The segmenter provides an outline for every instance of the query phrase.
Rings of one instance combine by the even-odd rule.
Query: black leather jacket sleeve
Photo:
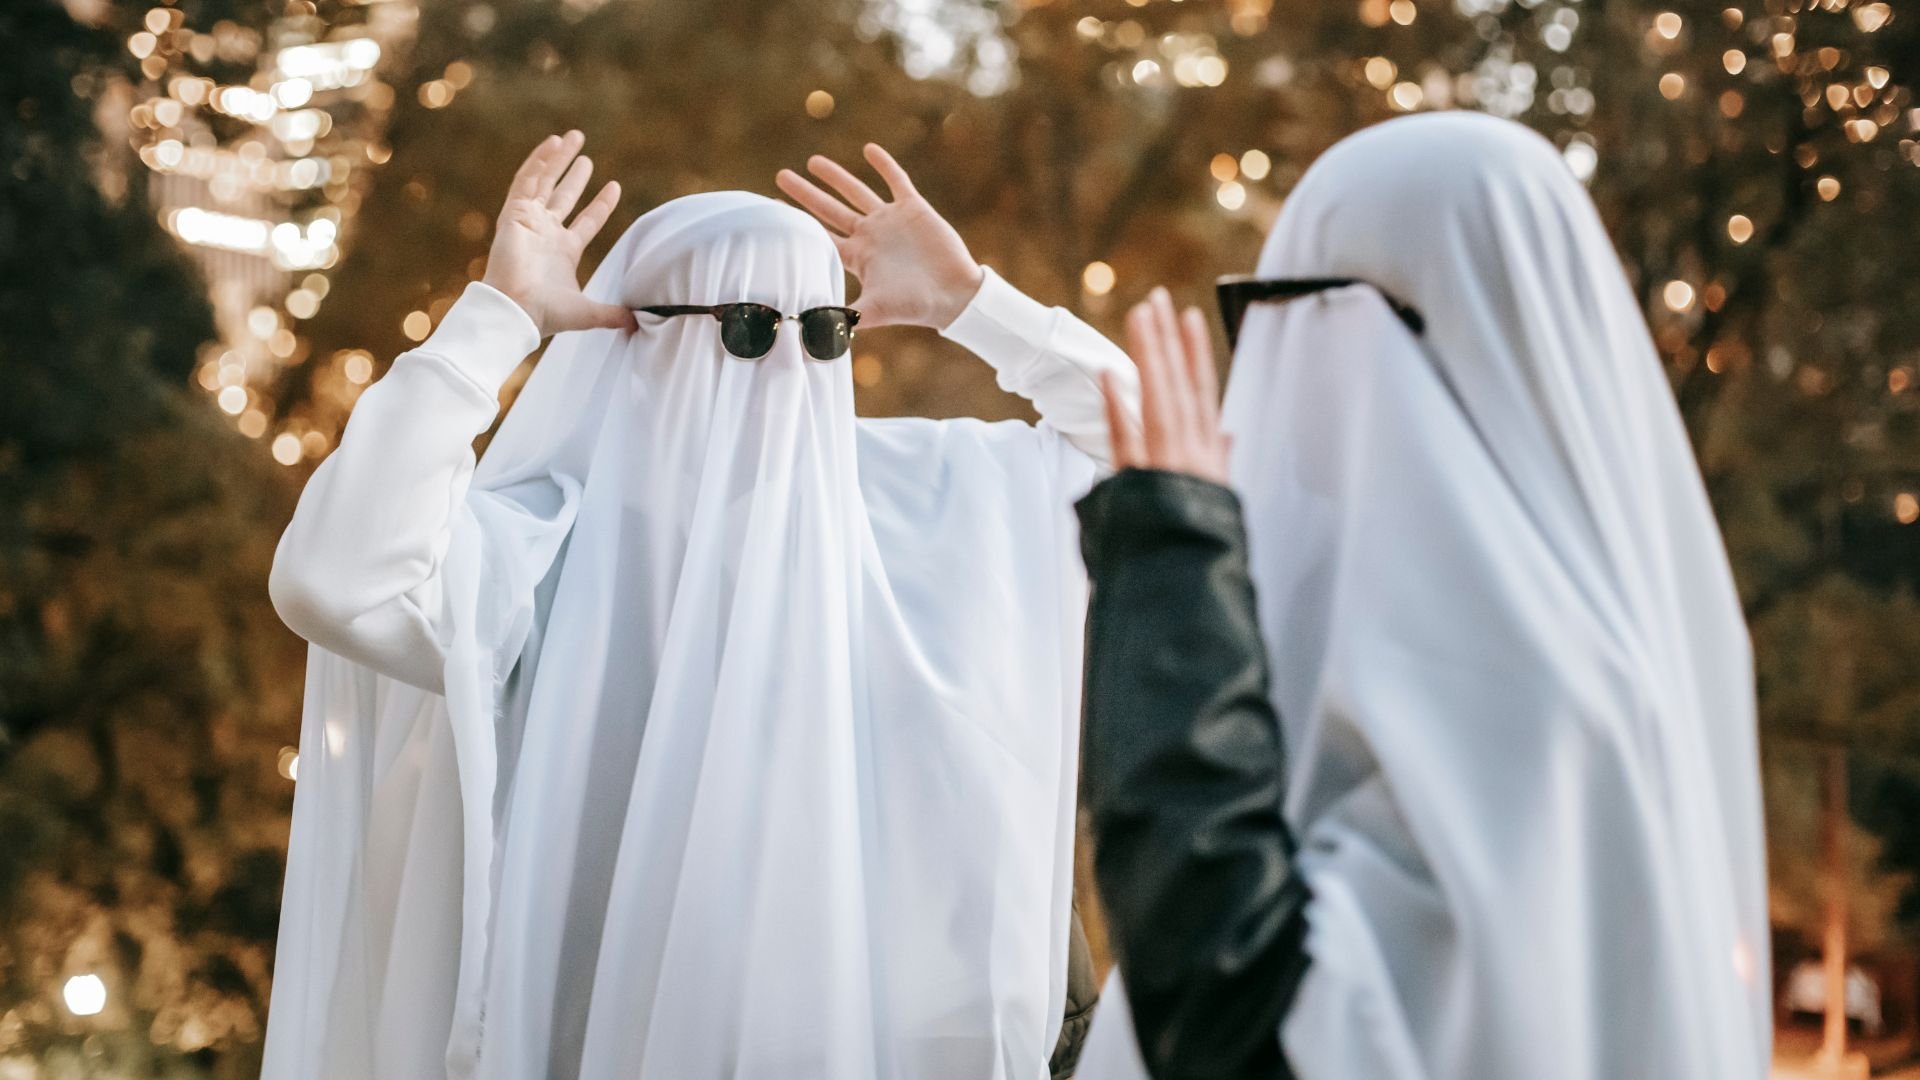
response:
[[[1095,873],[1143,1055],[1154,1080],[1273,1080],[1290,1076],[1280,1045],[1280,1026],[1307,966],[1304,942],[1307,890],[1294,865],[1295,844],[1282,815],[1286,761],[1255,611],[1239,502],[1228,489],[1186,475],[1129,469],[1099,484],[1079,505],[1083,552],[1093,584],[1088,634],[1083,790],[1093,824]]]

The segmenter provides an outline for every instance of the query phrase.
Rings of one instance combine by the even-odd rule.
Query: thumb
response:
[[[864,328],[874,328],[892,325],[899,321],[889,309],[884,306],[871,303],[867,296],[863,295],[848,305],[859,314],[859,327]]]
[[[590,327],[632,331],[637,329],[637,320],[634,312],[620,305],[597,303],[589,303],[582,313]]]

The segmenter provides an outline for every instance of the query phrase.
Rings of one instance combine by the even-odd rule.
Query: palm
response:
[[[543,335],[598,327],[632,328],[633,314],[618,306],[591,301],[583,294],[578,281],[578,264],[586,246],[605,223],[618,199],[619,184],[609,182],[569,225],[566,220],[587,186],[592,167],[589,158],[576,156],[584,140],[577,131],[562,137],[549,137],[521,165],[499,218],[483,281],[516,300],[527,312]]]
[[[978,288],[983,272],[956,231],[917,191],[903,169],[879,146],[868,144],[866,156],[886,182],[894,201],[889,202],[844,168],[824,157],[813,157],[808,167],[847,200],[842,202],[791,171],[783,170],[776,179],[779,187],[829,228],[846,268],[861,282],[862,294],[854,306],[861,312],[863,325],[911,324],[943,328],[959,315]]]
[[[864,218],[841,249],[848,269],[863,285],[859,303],[864,318],[876,326],[897,323],[929,325],[939,321],[938,291],[916,286],[918,282],[965,275],[974,263],[958,233],[922,198],[916,196],[887,205]]]

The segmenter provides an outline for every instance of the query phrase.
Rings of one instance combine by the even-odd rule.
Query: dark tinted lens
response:
[[[1248,305],[1242,291],[1228,286],[1222,286],[1216,291],[1227,341],[1230,347],[1236,346],[1239,329]]]
[[[854,320],[850,311],[839,308],[817,308],[802,313],[799,317],[802,329],[804,347],[809,356],[819,361],[830,361],[845,355],[851,344]]]
[[[730,354],[743,359],[758,359],[764,357],[773,347],[780,317],[774,309],[758,304],[740,303],[727,306],[720,318],[723,345]]]

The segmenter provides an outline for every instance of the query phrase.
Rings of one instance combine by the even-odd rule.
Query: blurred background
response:
[[[1401,112],[1470,107],[1521,120],[1553,140],[1598,202],[1652,326],[1720,514],[1758,646],[1783,1074],[1848,1044],[1884,1072],[1914,1058],[1920,1022],[1920,452],[1920,101],[1920,9],[1898,0],[71,0],[0,3],[0,1080],[78,1077],[249,1077],[257,1074],[291,798],[304,650],[268,607],[265,572],[301,482],[333,446],[358,394],[436,321],[480,268],[506,178],[543,134],[581,127],[601,177],[621,179],[627,197],[589,263],[635,215],[673,196],[730,186],[773,194],[772,174],[816,151],[851,161],[870,138],[891,147],[982,258],[1028,291],[1113,331],[1123,307],[1160,281],[1203,303],[1214,275],[1251,270],[1264,231],[1305,166],[1338,137]],[[865,414],[1028,416],[980,363],[920,330],[863,333],[853,368]]]

